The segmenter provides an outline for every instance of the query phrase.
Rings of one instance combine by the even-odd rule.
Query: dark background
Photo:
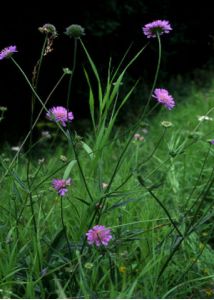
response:
[[[37,29],[46,23],[51,23],[56,26],[59,36],[54,44],[54,51],[45,58],[39,90],[40,97],[45,98],[62,73],[62,67],[71,67],[72,61],[73,41],[63,34],[67,26],[75,23],[82,25],[85,29],[84,41],[102,75],[106,74],[109,57],[113,57],[113,65],[117,64],[130,44],[134,42],[134,53],[148,41],[142,33],[142,27],[147,23],[157,19],[167,19],[172,25],[173,31],[168,35],[162,37],[163,49],[163,57],[159,82],[165,82],[178,74],[185,75],[212,62],[214,47],[214,21],[212,5],[212,1],[183,1],[115,0],[91,1],[59,1],[55,4],[46,2],[31,2],[26,5],[20,3],[4,2],[0,20],[0,48],[16,44],[19,52],[14,56],[30,78],[32,78],[32,70],[39,56],[44,37]],[[1,136],[0,141],[8,140],[14,143],[19,141],[29,129],[30,106],[31,92],[13,64],[8,60],[2,60],[0,64],[0,106],[7,106],[8,110],[5,116],[5,120],[0,124]],[[82,75],[82,66],[87,64],[82,52],[78,52],[78,67],[73,84],[71,109],[77,119],[84,119],[88,117],[87,98],[87,86]],[[157,45],[154,38],[147,50],[129,74],[130,78],[144,77],[145,84],[150,84],[153,77],[157,58]],[[56,91],[48,106],[65,104],[66,99],[68,78],[67,77]],[[38,103],[36,110],[41,107]]]

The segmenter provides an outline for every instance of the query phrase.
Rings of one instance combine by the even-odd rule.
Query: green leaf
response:
[[[85,150],[91,159],[94,159],[95,156],[92,149],[85,143],[83,142],[81,142],[84,150]]]
[[[95,76],[97,80],[98,87],[98,91],[100,106],[102,105],[102,101],[103,97],[102,94],[102,90],[101,81],[96,67],[94,62],[93,61],[86,48],[84,44],[80,38],[80,40],[81,44],[85,52],[92,69]]]
[[[89,102],[90,112],[94,128],[96,127],[95,122],[95,116],[94,101],[94,97],[93,92],[90,81],[87,71],[84,69],[85,76],[89,87]]]
[[[74,160],[70,161],[70,162],[66,168],[64,173],[63,178],[64,180],[68,179],[69,176],[72,169],[76,163],[76,160]]]
[[[142,198],[137,198],[139,199],[128,199],[124,201],[119,202],[115,204],[108,208],[105,212],[107,212],[116,208],[120,207],[125,206],[130,203],[133,202],[142,200]]]

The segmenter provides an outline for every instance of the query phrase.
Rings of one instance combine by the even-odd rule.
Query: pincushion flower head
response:
[[[172,28],[169,22],[165,20],[158,20],[154,21],[145,25],[142,29],[143,29],[143,33],[145,34],[147,38],[154,38],[158,35],[157,34],[161,35],[165,33],[169,33],[172,29]]]
[[[49,110],[46,115],[48,119],[53,121],[61,123],[62,126],[65,127],[67,122],[71,122],[74,118],[73,113],[68,111],[67,109],[61,106],[56,106],[58,107],[54,107]]]
[[[81,25],[75,24],[73,24],[69,26],[66,29],[65,34],[71,38],[73,37],[74,38],[79,38],[84,35],[85,35],[85,30]]]
[[[71,182],[71,178],[66,179],[68,180],[62,179],[53,179],[52,184],[53,188],[57,191],[60,196],[64,196],[68,191],[67,187],[70,186]]]
[[[112,239],[111,230],[102,225],[96,225],[86,233],[87,239],[88,244],[91,245],[95,244],[97,246],[102,246],[100,245],[107,246],[110,240]]]
[[[166,89],[160,88],[156,88],[154,91],[153,97],[156,98],[157,101],[162,104],[167,108],[170,110],[175,106],[175,102],[173,98],[168,92]]]
[[[7,47],[2,50],[1,49],[0,56],[0,60],[3,60],[4,58],[8,58],[12,56],[13,54],[13,53],[17,52],[16,46],[11,46]]]

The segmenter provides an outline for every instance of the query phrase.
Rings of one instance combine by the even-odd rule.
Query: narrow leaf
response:
[[[92,149],[85,143],[83,141],[81,142],[83,147],[83,148],[92,160],[93,159],[94,159],[95,156]]]
[[[68,179],[71,171],[75,164],[76,164],[76,160],[72,160],[68,165],[65,170],[63,177],[64,180]]]

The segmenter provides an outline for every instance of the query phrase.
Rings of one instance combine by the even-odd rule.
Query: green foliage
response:
[[[188,298],[200,295],[202,299],[213,287],[213,266],[210,262],[213,255],[213,196],[214,172],[213,161],[212,126],[214,115],[212,85],[206,96],[193,85],[185,101],[180,102],[178,94],[175,108],[170,112],[164,107],[151,118],[151,113],[157,105],[153,104],[151,111],[147,112],[153,91],[156,84],[161,58],[161,43],[158,35],[159,47],[158,62],[153,86],[146,106],[138,117],[134,116],[134,122],[126,124],[126,128],[115,128],[118,116],[137,87],[138,81],[131,86],[118,101],[127,70],[137,62],[146,46],[140,49],[125,64],[130,48],[126,52],[117,68],[113,69],[110,61],[105,85],[95,64],[81,39],[75,39],[75,46],[73,68],[69,75],[67,106],[69,103],[73,76],[75,72],[77,43],[80,43],[89,65],[84,70],[89,89],[89,104],[93,130],[88,136],[80,137],[69,124],[61,124],[59,120],[53,120],[57,134],[47,134],[33,144],[32,132],[55,89],[56,85],[45,100],[41,98],[23,70],[13,58],[12,61],[18,69],[32,91],[31,129],[13,157],[8,146],[0,156],[1,188],[2,193],[0,225],[0,249],[1,253],[0,270],[0,290],[2,297],[31,298],[160,298],[172,296],[176,298]],[[111,230],[112,238],[107,246],[90,245],[85,234],[97,224],[103,225]],[[37,99],[43,107],[33,123],[34,103]],[[53,178],[61,179],[60,188],[52,186]],[[29,147],[24,153],[24,147],[29,137]],[[95,77],[95,87],[92,83],[91,74]],[[71,187],[65,182],[72,178]],[[96,238],[102,239],[99,231]],[[98,101],[98,110],[94,109]],[[40,128],[44,128],[44,124],[40,123]],[[59,133],[64,139],[58,139]]]
[[[106,203],[101,222],[112,228],[114,239],[108,249],[96,249],[92,247],[81,253],[84,240],[83,234],[86,221],[92,211],[93,205],[89,207],[77,199],[86,200],[88,197],[77,172],[77,164],[68,150],[64,151],[60,146],[56,149],[54,157],[47,152],[46,160],[40,167],[37,161],[33,161],[33,167],[31,171],[33,199],[36,210],[36,219],[38,228],[37,239],[32,243],[32,219],[27,200],[29,191],[25,186],[25,157],[21,156],[15,172],[5,179],[2,197],[5,201],[0,205],[6,213],[1,216],[1,249],[2,255],[0,271],[1,275],[1,296],[6,296],[31,298],[40,297],[61,297],[138,298],[185,298],[191,295],[206,297],[211,293],[213,282],[213,269],[212,262],[213,250],[209,244],[213,231],[213,215],[209,213],[212,204],[209,200],[214,190],[211,188],[198,215],[195,228],[188,233],[194,207],[197,208],[208,178],[212,172],[213,149],[211,148],[207,157],[202,153],[208,153],[209,145],[206,140],[212,137],[211,120],[198,122],[198,116],[205,115],[213,100],[211,89],[205,93],[210,95],[204,103],[204,92],[200,92],[196,89],[188,97],[186,103],[177,106],[173,113],[161,112],[151,121],[147,135],[142,130],[144,141],[132,140],[129,158],[116,176],[112,191],[108,192]],[[118,135],[108,147],[103,149],[102,176],[99,183],[90,176],[94,161],[90,156],[90,149],[79,148],[79,154],[89,187],[96,200],[106,191],[98,188],[101,182],[107,182],[125,140]],[[187,236],[178,249],[159,280],[158,275],[173,249],[178,245],[179,241],[177,234],[167,216],[146,189],[144,191],[133,176],[119,190],[118,188],[133,171],[133,167],[150,153],[163,131],[161,120],[169,120],[174,125],[166,129],[166,134],[155,153],[137,172],[142,175],[146,184],[167,208],[174,221],[182,232],[187,232]],[[72,259],[69,259],[66,240],[60,225],[60,206],[56,194],[50,187],[50,179],[57,168],[56,177],[66,173],[66,179],[71,175],[74,183],[64,201],[65,213],[65,220],[68,230]],[[38,246],[43,270],[41,276],[37,253]],[[92,143],[92,135],[83,142],[87,145]],[[59,160],[62,154],[68,158],[68,163]],[[5,151],[1,156],[1,162],[5,161]],[[214,112],[210,111],[209,118],[214,117]],[[195,136],[189,135],[190,130]],[[14,189],[10,189],[13,182]],[[202,170],[204,159],[205,165]],[[184,118],[187,122],[183,123]]]

